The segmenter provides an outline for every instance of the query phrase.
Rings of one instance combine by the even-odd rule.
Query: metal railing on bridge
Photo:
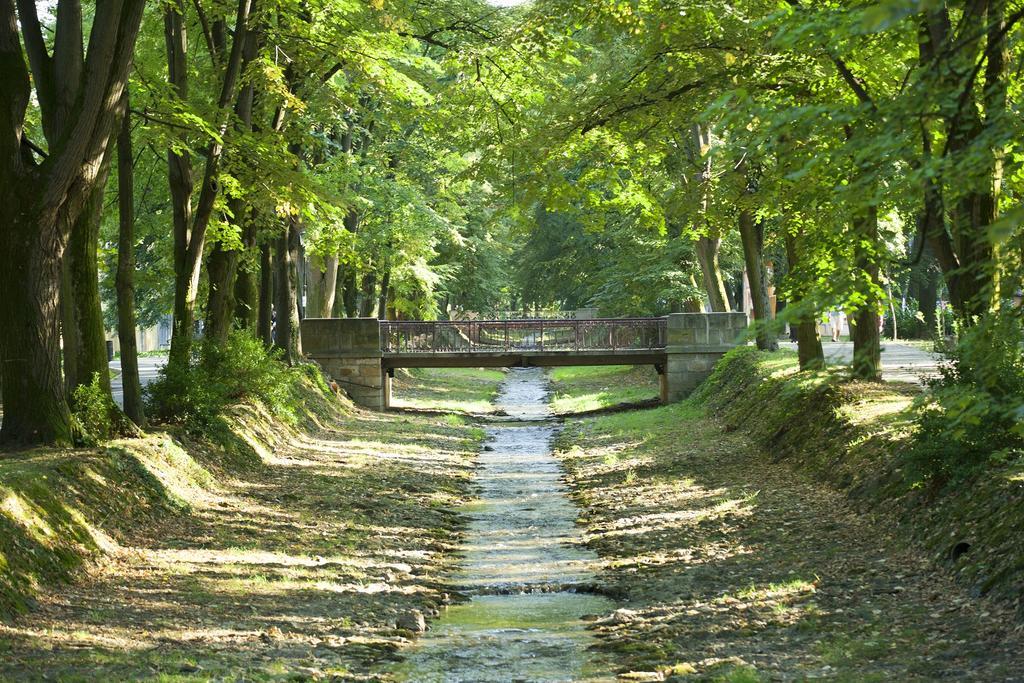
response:
[[[533,352],[560,351],[614,351],[663,349],[666,345],[667,318],[624,318],[619,319],[563,320],[534,319],[530,320],[452,321],[397,321],[381,322],[381,337],[382,351],[386,353]]]

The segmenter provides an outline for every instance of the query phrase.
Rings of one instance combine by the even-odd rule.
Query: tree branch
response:
[[[0,0],[0,174],[0,179],[9,180],[8,172],[15,172],[21,165],[20,149],[24,123],[24,118],[31,92],[30,77],[24,59],[18,32],[18,23],[13,0]]]
[[[34,0],[17,0],[18,16],[27,53],[37,93],[41,106],[50,104],[53,100],[54,94],[52,67],[52,61],[45,44]]]
[[[648,107],[669,102],[683,95],[706,85],[706,80],[698,80],[678,87],[670,91],[661,97],[645,98],[629,104],[619,106],[609,113],[592,119],[581,126],[580,133],[584,135],[594,129],[608,123],[612,120],[618,118],[627,113]]]

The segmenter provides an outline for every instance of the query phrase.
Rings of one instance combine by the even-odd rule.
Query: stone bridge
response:
[[[662,402],[676,401],[688,395],[709,375],[720,356],[741,342],[748,321],[744,313],[681,313],[659,318],[471,321],[382,321],[372,318],[306,319],[301,322],[304,353],[321,365],[358,404],[375,409],[389,408],[391,396],[391,379],[396,368],[437,367],[498,367],[608,365],[653,365],[660,376]]]

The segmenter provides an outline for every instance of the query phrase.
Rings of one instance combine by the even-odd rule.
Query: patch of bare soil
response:
[[[726,431],[694,407],[686,404],[569,423],[560,438],[559,451],[586,529],[587,544],[601,555],[603,589],[622,601],[622,608],[593,622],[602,649],[614,657],[628,680],[790,681],[821,678],[841,681],[1024,680],[1023,629],[1006,604],[971,597],[944,569],[896,534],[887,510],[868,515],[854,511],[843,496],[757,448],[742,433]]]
[[[468,494],[472,464],[481,436],[479,430],[434,417],[382,415],[359,412],[314,436],[295,434],[264,458],[266,466],[223,482],[217,491],[193,501],[193,510],[130,538],[124,549],[77,585],[43,595],[38,610],[0,628],[0,680],[112,681],[117,680],[378,680],[377,672],[432,614],[449,599],[439,578],[455,562],[463,521],[454,510]]]

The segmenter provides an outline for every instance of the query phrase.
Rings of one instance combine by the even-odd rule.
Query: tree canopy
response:
[[[97,381],[109,397],[103,330],[173,319],[170,363],[182,383],[205,356],[197,339],[226,340],[238,330],[277,348],[289,364],[301,358],[300,317],[363,316],[428,320],[509,310],[598,307],[604,317],[741,309],[749,298],[760,348],[773,349],[782,323],[797,329],[803,368],[823,361],[816,323],[830,310],[843,309],[853,322],[854,375],[875,379],[879,373],[879,321],[891,334],[942,335],[1020,318],[1021,123],[1021,4],[1007,0],[888,0],[873,2],[638,0],[544,0],[508,7],[477,0],[235,0],[37,4],[8,0],[0,5],[0,174],[4,270],[0,323],[6,441],[68,443],[76,438],[71,408],[76,390]]]

